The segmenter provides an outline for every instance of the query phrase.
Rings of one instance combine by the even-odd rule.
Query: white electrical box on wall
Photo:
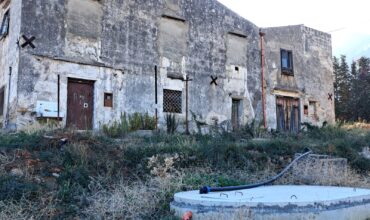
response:
[[[58,104],[59,103],[55,102],[37,101],[36,107],[36,111],[37,117],[42,118],[57,118],[58,116]],[[64,112],[59,112],[59,118],[64,117]]]

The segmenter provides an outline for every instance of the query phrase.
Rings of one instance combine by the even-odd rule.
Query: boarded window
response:
[[[4,105],[5,95],[5,91],[4,87],[0,89],[0,116],[3,116],[4,110]]]
[[[10,16],[10,12],[9,10],[4,14],[0,29],[0,39],[1,39],[7,36],[9,31]]]
[[[227,36],[227,48],[226,55],[227,59],[226,61],[227,65],[235,65],[239,70],[239,65],[241,67],[246,66],[247,60],[247,56],[248,50],[247,52],[248,41],[246,37],[247,36],[238,35],[230,33]],[[238,70],[234,69],[237,71],[239,71]]]
[[[104,107],[113,107],[113,94],[111,93],[105,93],[104,96]]]
[[[294,74],[293,67],[293,60],[292,51],[281,49],[281,63],[282,73],[285,74],[293,75]]]
[[[164,112],[175,113],[182,113],[182,91],[170,90],[165,89],[163,92],[163,110]]]
[[[317,102],[315,101],[309,101],[309,115],[313,121],[317,121],[319,120],[317,112]]]
[[[169,58],[173,61],[178,62],[176,63],[181,63],[182,59],[187,53],[188,30],[189,28],[187,23],[183,20],[166,16],[165,16],[160,19],[159,28],[159,51],[162,56]]]

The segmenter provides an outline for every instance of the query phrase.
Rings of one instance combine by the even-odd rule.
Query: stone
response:
[[[20,177],[24,176],[24,172],[20,169],[18,168],[14,168],[10,171],[10,175],[18,177]]]
[[[342,183],[347,179],[348,167],[346,158],[337,158],[326,155],[311,154],[306,157],[298,161],[293,167],[293,175],[294,181],[305,184],[313,184],[336,185]],[[300,154],[296,154],[297,158]]]
[[[362,152],[361,153],[362,156],[368,159],[370,159],[370,148],[368,147],[364,147]]]

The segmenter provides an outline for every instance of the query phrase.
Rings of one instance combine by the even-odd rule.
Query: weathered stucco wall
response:
[[[282,96],[300,98],[300,114],[301,122],[308,122],[318,126],[322,126],[324,122],[331,123],[335,122],[334,103],[334,99],[330,99],[330,95],[334,94],[333,83],[332,58],[331,35],[300,25],[292,26],[269,28],[262,29],[265,33],[266,49],[266,67],[267,71],[266,82],[267,89],[266,94],[267,112],[268,126],[275,129],[277,125],[276,106],[276,96]],[[281,58],[280,49],[291,50],[293,55],[293,63],[294,75],[283,74],[281,68]],[[303,113],[306,105],[308,108],[308,114]]]
[[[60,110],[63,117],[62,126],[66,125],[68,82],[68,78],[76,78],[94,81],[93,128],[98,129],[101,125],[119,120],[121,113],[147,112],[153,116],[158,109],[160,126],[164,126],[166,114],[163,110],[163,89],[181,91],[182,111],[176,115],[183,122],[185,118],[185,105],[186,95],[184,78],[189,77],[189,111],[194,113],[198,120],[209,125],[220,124],[225,128],[231,129],[233,99],[240,103],[238,117],[240,123],[246,123],[256,118],[260,120],[262,116],[261,99],[261,70],[259,29],[252,23],[242,18],[214,0],[195,1],[179,0],[107,0],[103,1],[87,0],[33,0],[27,1],[11,0],[11,34],[0,42],[1,62],[0,82],[4,84],[8,81],[9,65],[13,70],[11,94],[10,116],[12,127],[21,128],[40,123],[36,118],[35,105],[40,101],[57,102],[58,74],[60,78]],[[325,122],[334,122],[334,102],[328,98],[333,92],[333,84],[330,35],[303,26],[302,25],[264,29],[266,48],[266,105],[268,128],[277,129],[276,96],[284,96],[300,98],[300,121],[321,125]],[[282,74],[280,48],[293,51],[294,76]],[[20,39],[20,43],[24,43],[23,35],[28,38],[35,37],[33,49],[29,44],[23,47],[12,46]],[[113,107],[104,107],[104,93],[113,93]],[[155,103],[155,89],[157,84],[159,102]],[[191,130],[196,131],[196,123],[191,120]],[[155,66],[158,70],[157,83],[155,79]]]
[[[0,26],[4,15],[7,10],[10,10],[10,18],[9,31],[8,35],[4,38],[0,40],[0,88],[4,88],[4,101],[3,116],[0,117],[1,127],[13,129],[15,128],[16,120],[16,116],[17,108],[16,110],[17,96],[18,65],[19,63],[19,46],[17,42],[20,36],[21,16],[21,0],[12,0],[11,2],[5,1],[0,4]]]
[[[258,29],[255,25],[237,15],[214,0],[197,1],[175,0],[129,0],[121,1],[107,0],[103,1],[83,0],[22,1],[22,21],[21,34],[36,37],[34,49],[28,47],[21,49],[18,91],[18,108],[23,109],[22,113],[18,113],[18,123],[20,127],[37,122],[34,116],[34,109],[37,101],[57,102],[57,75],[61,75],[61,112],[66,112],[67,105],[66,98],[68,77],[94,80],[94,128],[119,118],[120,113],[149,112],[152,116],[158,108],[160,122],[164,124],[163,101],[163,89],[182,90],[182,113],[177,116],[183,120],[185,116],[185,83],[178,78],[187,76],[193,80],[189,84],[189,109],[208,124],[219,123],[230,124],[232,99],[240,99],[243,107],[241,122],[246,122],[260,116],[261,103],[260,80],[260,55]],[[112,92],[114,96],[113,108],[104,108],[102,101],[105,92]],[[155,66],[158,66],[158,104],[155,104]],[[216,85],[211,83],[211,76],[218,77]]]

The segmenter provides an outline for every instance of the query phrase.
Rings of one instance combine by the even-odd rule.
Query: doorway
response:
[[[241,100],[237,99],[232,99],[232,126],[234,131],[236,131],[240,129],[240,124],[241,112],[242,112],[241,107]]]
[[[290,132],[298,132],[300,128],[300,113],[299,98],[277,96],[276,99],[277,124],[277,129],[281,131]]]
[[[91,130],[93,127],[93,110],[94,88],[94,81],[76,79],[68,78],[67,105],[67,127],[80,130]]]

